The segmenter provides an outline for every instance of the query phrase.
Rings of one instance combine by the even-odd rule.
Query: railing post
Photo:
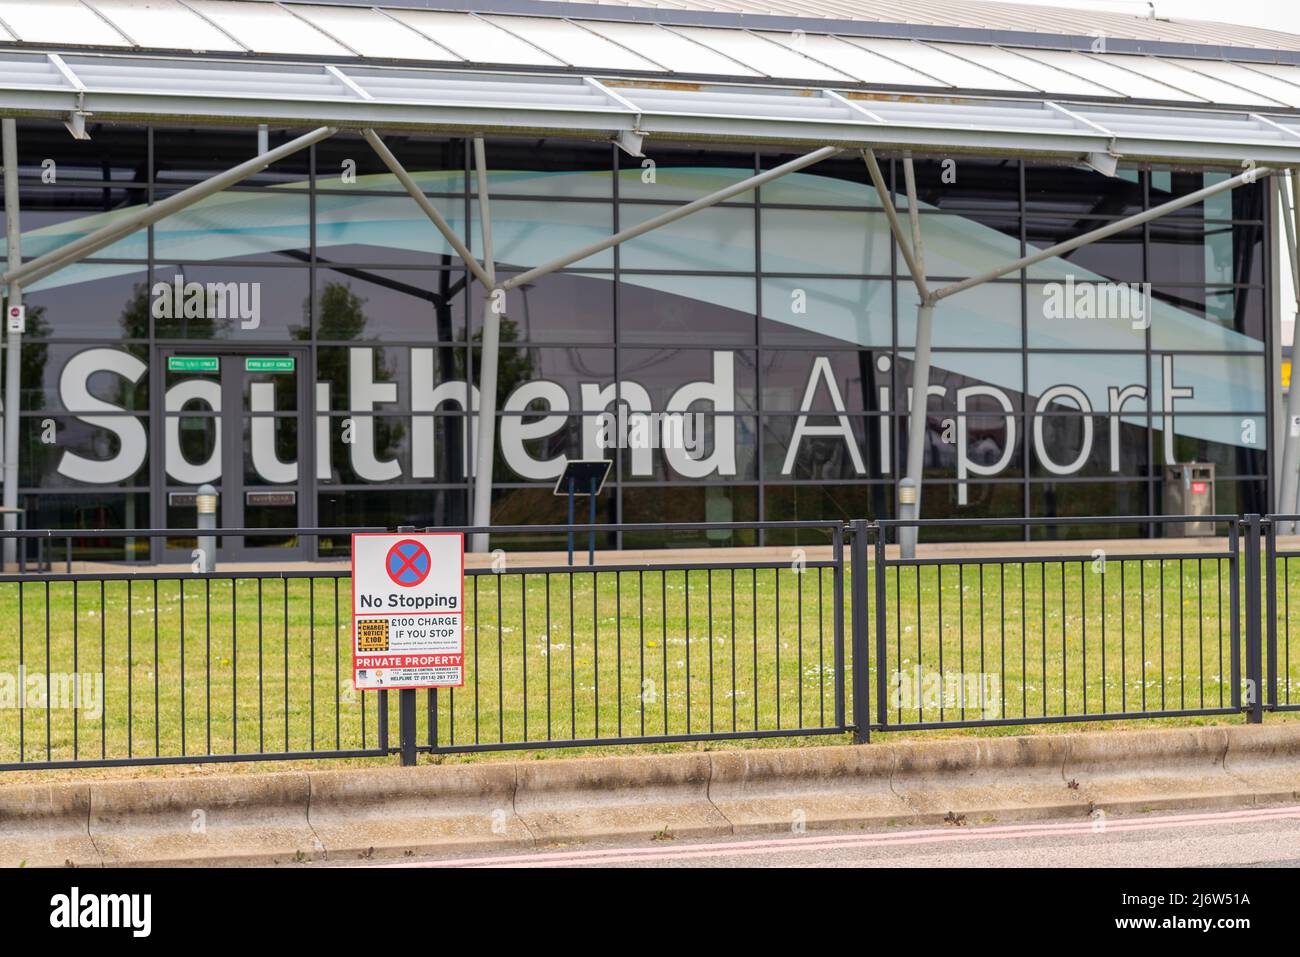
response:
[[[833,573],[834,605],[835,667],[836,671],[835,694],[835,720],[837,728],[844,729],[847,725],[845,698],[845,657],[844,602],[844,527],[838,523],[832,528],[834,565]]]
[[[1263,701],[1261,622],[1262,618],[1260,549],[1261,545],[1261,524],[1259,514],[1252,513],[1245,516],[1246,528],[1245,553],[1245,650],[1246,680],[1250,695],[1247,705],[1247,722],[1251,724],[1262,723]]]
[[[414,766],[416,762],[416,726],[417,694],[416,689],[399,689],[398,740],[401,766]],[[414,533],[417,529],[411,525],[397,526],[398,533]]]
[[[861,744],[869,742],[870,711],[869,700],[870,673],[869,668],[869,596],[867,550],[870,525],[866,520],[858,519],[851,522],[851,597],[854,743]]]
[[[1278,522],[1267,517],[1264,521],[1263,533],[1266,545],[1264,578],[1266,590],[1266,637],[1268,653],[1267,676],[1267,702],[1270,709],[1277,708],[1277,658],[1278,654],[1277,637],[1277,544]]]
[[[416,724],[417,694],[416,689],[400,689],[399,694],[399,740],[400,762],[402,766],[414,766],[416,762]]]
[[[882,727],[888,723],[888,709],[886,664],[888,660],[886,645],[887,621],[886,592],[887,587],[886,568],[886,529],[878,526],[874,531],[875,542],[874,569],[876,604],[875,627],[877,679],[877,708],[878,722]],[[901,671],[901,662],[896,662],[894,666]],[[896,601],[901,601],[901,596],[896,596]]]

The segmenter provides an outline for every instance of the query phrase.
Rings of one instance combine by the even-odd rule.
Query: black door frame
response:
[[[295,526],[314,527],[316,506],[316,444],[313,351],[308,344],[238,344],[211,341],[156,342],[152,349],[151,427],[150,432],[152,507],[151,522],[154,528],[168,528],[168,493],[192,493],[195,489],[181,486],[166,474],[166,431],[165,390],[168,357],[176,355],[215,356],[221,362],[216,377],[221,389],[222,423],[221,477],[219,483],[219,527],[240,527],[249,491],[293,490],[296,496]],[[244,484],[243,422],[249,410],[244,407],[243,389],[245,370],[235,365],[248,357],[294,357],[295,395],[297,410],[297,444],[298,480],[284,485],[253,486]],[[248,546],[240,535],[218,537],[218,561],[310,560],[318,556],[316,539],[300,537],[296,545],[288,548]],[[150,555],[154,562],[190,561],[191,550],[165,541],[154,541]]]

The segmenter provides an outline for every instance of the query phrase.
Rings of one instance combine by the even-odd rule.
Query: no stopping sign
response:
[[[360,689],[454,687],[464,684],[463,607],[464,541],[460,533],[432,532],[399,534],[361,533],[352,537],[353,630],[354,686]]]

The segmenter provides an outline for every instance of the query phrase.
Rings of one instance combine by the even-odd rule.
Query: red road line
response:
[[[604,848],[595,850],[485,856],[383,865],[391,867],[537,867],[703,858],[713,856],[747,856],[776,854],[811,849],[845,849],[1026,838],[1139,832],[1184,827],[1202,827],[1243,822],[1300,819],[1300,805],[1287,807],[1171,815],[1145,819],[1107,819],[1100,828],[1094,820],[936,830],[932,829],[855,835],[802,836],[731,842],[715,842],[678,846]]]

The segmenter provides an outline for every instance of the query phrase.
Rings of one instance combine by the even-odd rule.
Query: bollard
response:
[[[903,478],[899,483],[897,493],[899,519],[905,521],[911,521],[919,518],[917,506],[918,499],[916,482],[909,478]],[[902,559],[914,560],[919,528],[914,525],[899,526],[899,541]]]
[[[196,527],[201,530],[216,530],[217,492],[211,484],[203,484],[197,491],[195,500],[197,516]],[[200,572],[212,572],[216,570],[216,539],[214,535],[199,535],[197,542],[197,548],[201,562]]]

